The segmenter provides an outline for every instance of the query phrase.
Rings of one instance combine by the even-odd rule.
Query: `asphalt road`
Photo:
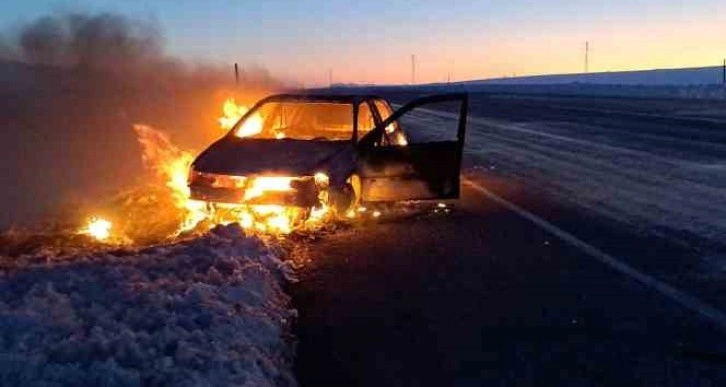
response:
[[[682,240],[695,239],[695,245],[701,245],[708,240],[717,241],[726,235],[726,103],[702,102],[696,106],[692,101],[632,100],[581,98],[556,98],[473,95],[469,120],[466,153],[470,162],[525,184],[533,191],[548,195],[553,201],[570,203],[602,216],[619,220],[648,231],[655,229],[670,233],[669,237]],[[427,119],[440,127],[455,114],[429,112]]]
[[[469,130],[466,175],[478,185],[504,199],[504,205],[467,184],[453,213],[381,221],[352,227],[300,246],[292,258],[304,264],[300,282],[290,289],[300,314],[297,326],[299,339],[297,373],[302,385],[722,385],[726,376],[726,334],[722,293],[721,241],[722,220],[708,209],[723,191],[724,125],[719,120],[720,105],[662,101],[635,101],[474,96]],[[651,173],[661,173],[668,168],[654,160],[697,169],[695,180],[671,173],[652,191],[634,191],[653,184]],[[620,163],[628,155],[628,162],[640,162],[635,175]],[[659,205],[675,206],[665,215]],[[677,223],[681,216],[689,218],[688,224]],[[528,211],[524,215],[506,202]],[[676,186],[677,192],[658,193]],[[603,252],[612,262],[596,255]]]

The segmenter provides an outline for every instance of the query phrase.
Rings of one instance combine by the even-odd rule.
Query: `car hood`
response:
[[[216,142],[198,156],[193,165],[195,171],[210,173],[243,176],[258,174],[279,174],[296,176],[311,175],[326,167],[342,154],[352,153],[354,149],[352,143],[347,141],[309,141],[284,139],[276,140],[238,139],[226,137]]]

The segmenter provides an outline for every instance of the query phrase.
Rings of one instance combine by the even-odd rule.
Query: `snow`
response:
[[[722,66],[710,66],[708,67],[682,68],[603,72],[564,74],[552,74],[478,80],[464,82],[472,85],[479,84],[522,85],[566,84],[578,82],[582,83],[606,85],[666,86],[673,85],[683,86],[688,85],[709,85],[722,83]]]
[[[27,385],[50,386],[83,385],[125,386],[148,385],[203,386],[239,385],[260,386],[297,385],[292,372],[293,338],[289,331],[291,321],[296,315],[283,288],[286,281],[294,280],[291,267],[279,259],[274,250],[256,238],[245,236],[237,225],[218,226],[205,236],[186,241],[134,251],[99,251],[58,260],[34,256],[20,257],[17,267],[0,275],[0,385]]]

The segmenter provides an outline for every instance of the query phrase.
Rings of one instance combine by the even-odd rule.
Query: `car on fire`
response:
[[[413,100],[394,111],[388,100],[372,95],[343,95],[287,94],[273,95],[261,100],[245,113],[228,133],[199,154],[191,166],[188,183],[193,199],[215,204],[283,205],[312,209],[326,204],[340,214],[362,204],[414,200],[447,199],[459,198],[460,174],[468,105],[468,95],[462,93],[433,95]],[[426,122],[426,118],[417,116],[416,111],[437,112],[435,105],[442,103],[454,106],[446,114],[453,128],[447,139],[412,140],[411,128],[403,121]]]

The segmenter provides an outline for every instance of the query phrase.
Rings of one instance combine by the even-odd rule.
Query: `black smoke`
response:
[[[249,103],[282,86],[264,68],[241,64],[247,70],[236,84],[232,63],[210,63],[204,60],[182,60],[167,52],[162,28],[151,19],[138,20],[114,13],[71,13],[40,17],[0,36],[0,97],[4,102],[0,106],[0,185],[0,229],[11,224],[26,223],[55,212],[67,212],[77,206],[134,183],[143,178],[141,151],[133,129],[134,124],[145,124],[168,133],[174,143],[184,149],[199,150],[223,134],[215,119],[221,114],[221,105],[227,97],[236,97],[237,101]],[[238,47],[238,53],[243,56],[243,47]]]
[[[122,16],[108,13],[95,15],[71,14],[58,17],[45,16],[31,23],[20,33],[19,41],[23,56],[28,62],[59,65],[71,65],[92,68],[112,70],[137,67],[155,63],[163,57],[161,32],[151,23],[131,20]]]

